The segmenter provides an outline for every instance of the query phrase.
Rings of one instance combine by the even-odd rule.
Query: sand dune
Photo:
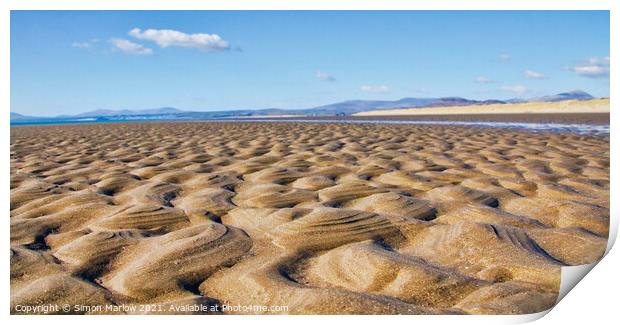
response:
[[[354,114],[356,116],[380,116],[403,115],[452,115],[485,114],[547,114],[594,113],[610,113],[610,103],[608,98],[603,99],[595,99],[583,101],[574,100],[557,102],[535,102],[508,104],[475,105],[465,106],[434,107],[412,108],[367,111]]]
[[[609,230],[609,137],[542,133],[447,126],[236,122],[228,123],[140,123],[15,127],[11,129],[11,312],[19,313],[14,306],[54,303],[105,305],[159,304],[163,309],[142,311],[118,310],[107,313],[308,314],[510,314],[539,312],[554,305],[560,285],[560,266],[590,263],[603,256]],[[195,311],[185,306],[286,306],[286,309]],[[86,310],[71,313],[106,313]]]

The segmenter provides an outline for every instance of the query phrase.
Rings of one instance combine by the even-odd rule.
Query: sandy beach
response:
[[[605,250],[609,228],[609,137],[452,126],[269,122],[194,123],[135,123],[27,126],[11,127],[10,170],[11,313],[20,314],[19,306],[58,304],[119,307],[73,310],[69,313],[256,314],[520,314],[544,311],[555,304],[560,284],[560,267],[596,262]],[[159,307],[152,309],[131,308],[147,304]],[[55,310],[37,312],[64,313]]]
[[[475,105],[463,106],[437,107],[408,108],[398,109],[368,111],[354,114],[356,116],[396,116],[419,115],[485,115],[489,114],[493,115],[510,114],[534,115],[541,114],[561,114],[565,115],[578,114],[609,114],[610,110],[610,103],[609,98],[601,98],[581,101],[576,100],[572,100],[557,102],[532,102],[508,104]]]

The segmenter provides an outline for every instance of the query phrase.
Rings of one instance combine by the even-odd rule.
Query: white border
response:
[[[10,103],[10,10],[200,10],[404,10],[611,10],[611,60],[618,63],[617,41],[618,31],[618,1],[603,0],[581,1],[535,0],[504,0],[500,1],[482,0],[454,0],[416,1],[390,0],[377,1],[367,0],[287,0],[231,0],[227,1],[219,0],[199,3],[195,0],[154,0],[150,1],[138,0],[89,0],[85,1],[71,0],[1,0],[0,5],[0,69],[3,73],[0,77],[0,99],[3,105],[1,118],[3,134],[1,147],[5,157],[1,163],[6,176],[1,179],[2,202],[8,218],[9,212],[9,167],[10,129],[8,115]],[[598,296],[566,297],[543,321],[571,322],[580,319],[584,321],[595,319],[602,320],[616,318],[617,296],[616,272],[619,258],[617,253],[613,252],[601,262],[606,268],[593,271],[598,278],[587,277],[589,288],[578,286],[578,291],[591,293]],[[374,323],[383,321],[408,323],[419,321],[435,323],[469,323],[473,324],[496,323],[511,323],[536,320],[548,312],[538,314],[517,316],[412,316],[343,316],[349,321]],[[13,316],[6,320],[14,324],[47,321],[57,321],[69,324],[83,322],[107,324],[120,321],[166,323],[177,320],[178,316],[93,317],[65,316],[19,317]],[[272,316],[195,316],[183,317],[187,322],[221,322],[244,323],[248,321],[270,323],[288,323],[292,321],[306,323],[327,319],[321,316],[280,317]],[[2,251],[2,268],[4,272],[2,291],[3,318],[8,317],[9,307],[9,251],[6,245]],[[618,177],[618,146],[612,129],[611,138],[611,198],[615,197]],[[608,252],[616,238],[618,225],[617,203],[612,199],[611,206],[612,226]],[[618,75],[618,68],[612,64],[610,87],[611,107],[618,93],[614,77]],[[4,242],[8,247],[9,230],[8,220],[2,223]],[[617,125],[619,117],[611,108],[611,125]],[[601,293],[612,290],[608,295]],[[563,271],[563,277],[569,276]]]

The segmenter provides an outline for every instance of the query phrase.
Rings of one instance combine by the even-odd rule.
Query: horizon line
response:
[[[352,99],[344,100],[312,107],[298,108],[273,107],[251,108],[210,109],[202,110],[181,108],[173,106],[164,106],[145,108],[97,108],[75,113],[65,113],[52,116],[30,115],[20,113],[11,109],[10,113],[18,114],[23,116],[47,118],[70,117],[78,115],[101,110],[114,111],[139,111],[169,108],[189,113],[194,112],[206,113],[213,112],[250,111],[256,111],[273,109],[278,110],[307,110],[342,103],[359,101],[366,102],[370,102],[374,101],[381,102],[388,102],[397,101],[405,99],[438,99],[455,98],[467,100],[471,100],[480,102],[491,101],[499,101],[506,102],[512,100],[523,100],[527,101],[548,96],[553,96],[567,93],[582,92],[593,97],[593,99],[602,99],[609,98],[609,95],[605,96],[597,97],[579,89],[559,92],[555,94],[535,97],[512,97],[504,99],[491,98],[481,99],[475,99],[459,96],[427,96],[419,97],[409,96],[392,99]]]

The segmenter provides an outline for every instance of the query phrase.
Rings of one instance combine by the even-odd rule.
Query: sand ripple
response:
[[[353,314],[533,313],[553,306],[559,289],[560,266],[592,263],[603,255],[609,231],[609,137],[571,134],[550,134],[450,126],[317,123],[137,123],[19,127],[11,128],[11,310],[18,304],[120,304],[159,303],[173,310],[188,304],[211,306],[216,304],[286,306],[289,310],[268,312],[299,314]]]

